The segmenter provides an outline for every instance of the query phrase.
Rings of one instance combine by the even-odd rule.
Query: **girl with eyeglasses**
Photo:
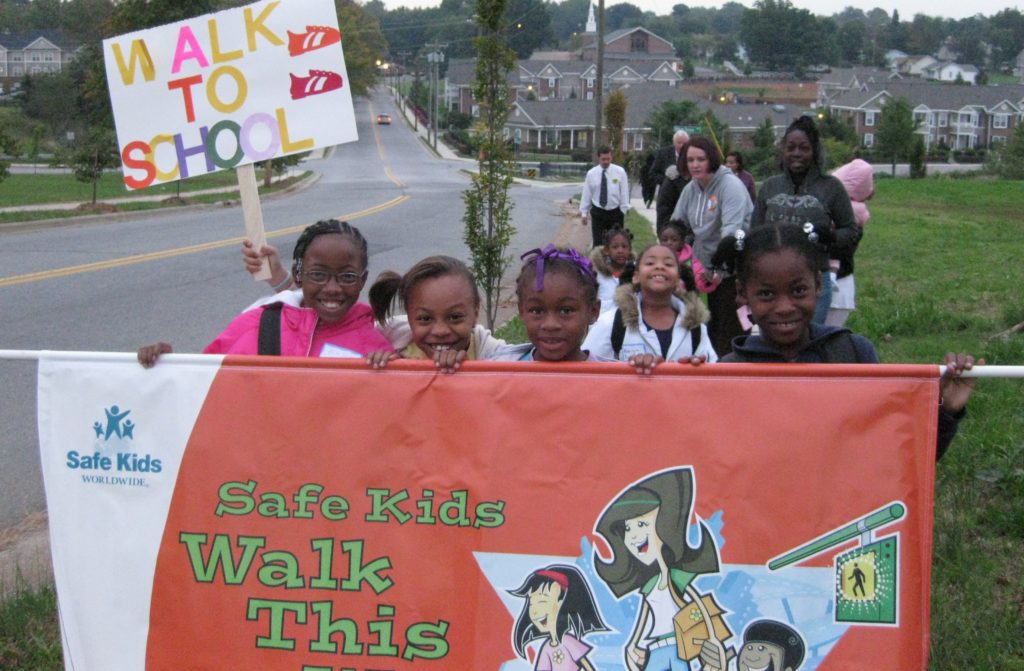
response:
[[[293,356],[361,358],[373,351],[393,349],[387,339],[374,328],[373,313],[369,306],[357,300],[367,278],[367,244],[359,230],[345,222],[330,219],[315,223],[304,230],[295,245],[292,275],[299,290],[278,293],[272,302],[247,311],[236,317],[220,335],[203,350],[209,354],[259,354]],[[161,342],[141,348],[137,356],[144,367],[151,367],[160,355],[173,351],[169,343]]]

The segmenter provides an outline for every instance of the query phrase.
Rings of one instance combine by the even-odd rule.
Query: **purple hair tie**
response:
[[[534,249],[524,253],[521,257],[527,264],[536,262],[535,285],[535,290],[539,292],[543,290],[544,265],[547,260],[565,260],[575,265],[583,276],[592,281],[595,276],[589,259],[581,255],[574,249],[560,250],[550,243],[543,249]]]

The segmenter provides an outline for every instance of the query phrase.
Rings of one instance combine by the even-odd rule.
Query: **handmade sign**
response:
[[[937,380],[934,367],[761,365],[663,366],[646,378],[619,364],[468,364],[455,375],[440,375],[421,362],[393,362],[385,372],[338,360],[166,356],[154,369],[50,353],[39,362],[40,438],[67,668],[137,671],[191,668],[303,671],[391,669],[480,670],[681,668],[831,670],[858,668],[923,669],[927,659]]]
[[[127,188],[136,189],[357,139],[355,120],[335,8],[333,0],[266,1],[104,40],[105,65]]]

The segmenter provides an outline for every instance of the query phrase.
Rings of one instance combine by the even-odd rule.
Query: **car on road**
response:
[[[392,117],[387,114],[378,114],[376,118],[377,125],[392,125]]]

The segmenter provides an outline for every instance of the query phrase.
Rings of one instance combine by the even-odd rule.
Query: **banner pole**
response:
[[[65,355],[74,354],[88,359],[117,361],[136,358],[135,352],[91,352],[36,350],[18,350],[0,349],[0,360],[38,360],[44,355]],[[961,376],[965,378],[991,378],[1024,379],[1024,365],[982,365],[963,372]],[[209,361],[211,357],[217,355],[187,354],[169,354],[161,356],[161,360],[165,359],[182,362],[191,361]],[[945,372],[946,366],[938,366],[940,375]]]

